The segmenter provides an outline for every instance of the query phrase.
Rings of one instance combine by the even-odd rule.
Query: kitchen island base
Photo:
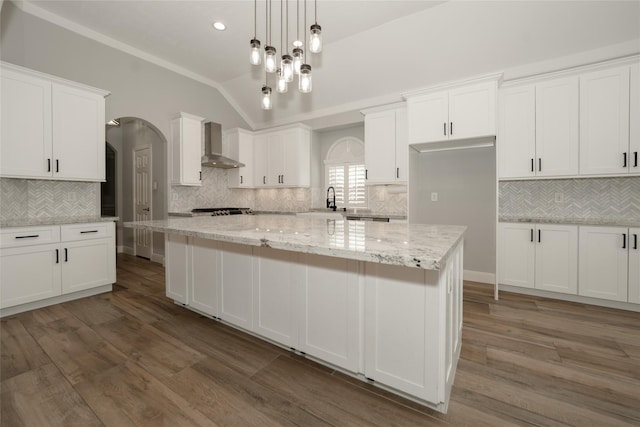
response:
[[[452,249],[437,270],[369,262],[339,257],[320,255],[234,243],[176,234],[166,234],[166,295],[185,307],[235,327],[328,366],[439,411],[446,412],[461,346],[462,308],[462,238]]]

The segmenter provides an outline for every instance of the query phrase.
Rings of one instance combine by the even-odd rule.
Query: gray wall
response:
[[[464,270],[495,274],[495,247],[496,199],[495,147],[416,154],[412,156],[412,181],[410,207],[410,222],[452,225],[464,225],[468,227],[465,237]],[[438,192],[438,202],[431,202],[431,192]]]

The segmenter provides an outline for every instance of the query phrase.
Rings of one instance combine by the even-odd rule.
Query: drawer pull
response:
[[[15,239],[22,239],[33,238],[37,238],[40,236],[37,234],[35,235],[30,235],[20,236],[16,236]]]
[[[99,231],[97,230],[90,230],[86,231],[81,231],[80,234],[96,233]]]
[[[626,237],[627,237],[625,233],[622,234],[623,238],[623,243],[622,248],[625,249],[626,249]]]
[[[68,262],[68,249],[66,248],[64,248],[65,259],[63,260],[66,262]]]
[[[634,238],[634,248],[632,249],[637,250],[638,248],[638,236],[637,234],[633,234]]]
[[[59,249],[55,249],[56,255],[56,262],[54,263],[58,264],[59,262]]]

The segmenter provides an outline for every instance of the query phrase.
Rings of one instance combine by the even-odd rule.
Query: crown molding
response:
[[[34,16],[105,45],[121,51],[173,72],[211,87],[219,91],[225,99],[252,128],[255,128],[255,124],[229,93],[217,82],[171,62],[163,59],[125,43],[121,42],[87,27],[48,11],[25,0],[20,0],[11,2],[23,12]]]

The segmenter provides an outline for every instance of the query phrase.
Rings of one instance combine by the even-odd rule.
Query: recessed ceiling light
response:
[[[212,25],[214,29],[219,30],[217,31],[222,31],[226,30],[226,25],[223,23],[219,21],[215,21]]]

